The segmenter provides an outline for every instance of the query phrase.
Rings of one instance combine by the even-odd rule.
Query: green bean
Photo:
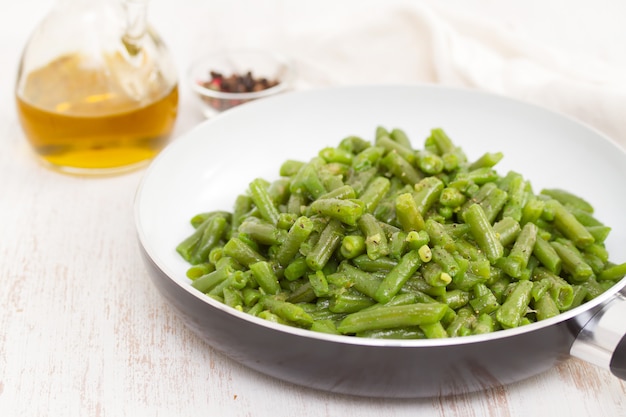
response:
[[[525,224],[530,222],[535,223],[540,219],[542,214],[545,207],[545,202],[539,199],[534,196],[530,196],[527,200],[522,209],[522,216],[520,222],[521,224]]]
[[[378,221],[371,213],[365,213],[358,219],[358,226],[365,238],[366,253],[370,259],[376,259],[389,254],[389,248],[387,238]]]
[[[594,217],[593,213],[577,207],[572,205],[566,205],[567,209],[572,213],[581,224],[587,227],[596,226],[605,226],[601,221]]]
[[[310,253],[306,255],[306,262],[309,267],[314,270],[319,270],[323,268],[329,260],[335,250],[340,246],[343,235],[341,223],[336,220],[331,220],[326,226],[322,232],[319,239]]]
[[[274,245],[280,243],[282,239],[281,230],[274,225],[260,220],[255,221],[251,220],[245,220],[239,227],[239,232],[247,235],[255,241],[261,244],[268,245]]]
[[[192,280],[198,279],[202,276],[214,271],[216,266],[212,263],[201,263],[199,264],[193,265],[187,269],[186,274],[187,277]]]
[[[490,333],[495,331],[495,323],[493,318],[490,314],[484,313],[478,316],[475,323],[473,329],[473,334],[483,334]]]
[[[303,209],[307,204],[306,198],[302,193],[296,192],[292,192],[287,202],[286,209],[288,212],[298,216],[303,213]],[[280,224],[280,217],[279,222]]]
[[[368,255],[363,254],[356,257],[352,259],[352,263],[360,269],[367,272],[378,272],[382,271],[387,272],[392,270],[399,262],[389,257],[380,257],[375,259],[371,259]]]
[[[520,174],[515,173],[515,174],[508,184],[507,194],[508,192],[508,198],[503,208],[502,217],[510,217],[518,221],[521,221],[522,217],[523,208],[525,204],[526,191],[527,183]]]
[[[340,334],[335,325],[333,320],[327,319],[313,321],[310,330],[322,333],[334,334],[338,335]]]
[[[238,228],[245,218],[246,214],[252,210],[253,206],[253,200],[249,195],[241,194],[236,197],[231,218],[231,234],[235,234]]]
[[[478,203],[482,208],[489,222],[493,223],[498,216],[501,211],[508,200],[508,194],[504,191],[498,188],[496,188],[483,200]]]
[[[302,282],[291,291],[285,301],[295,304],[301,305],[303,303],[314,302],[318,297],[314,288],[310,281]]]
[[[394,128],[389,132],[389,136],[396,142],[402,145],[407,148],[411,149],[412,145],[410,140],[408,136],[405,132],[404,130],[398,128]]]
[[[442,191],[444,187],[444,185],[442,181],[436,177],[427,177],[418,182],[415,186],[414,198],[419,212],[423,216],[425,216],[427,211],[439,200]]]
[[[287,266],[289,263],[295,256],[298,252],[301,246],[308,238],[313,231],[314,225],[310,219],[304,216],[298,218],[290,229],[275,256],[275,257],[280,266]]]
[[[255,279],[258,284],[263,290],[266,294],[277,294],[280,290],[280,286],[276,275],[270,263],[266,261],[262,261],[250,264],[249,267],[252,272]]]
[[[570,205],[591,214],[594,210],[593,206],[585,200],[579,196],[575,195],[568,191],[561,189],[554,188],[552,189],[542,189],[540,194],[550,197],[557,201],[566,206]]]
[[[351,135],[346,137],[340,141],[338,147],[349,151],[356,155],[361,152],[365,149],[371,146],[370,142],[358,136]]]
[[[542,320],[550,318],[559,315],[560,311],[553,298],[547,293],[534,303],[534,308],[538,320]]]
[[[600,280],[616,281],[622,279],[626,274],[626,263],[623,263],[615,265],[610,265],[599,274],[598,273],[597,279]]]
[[[289,188],[290,184],[290,180],[287,178],[279,178],[274,181],[270,183],[267,189],[268,194],[275,206],[279,206],[285,204],[289,198],[290,192]]]
[[[445,167],[443,159],[435,153],[431,152],[427,150],[425,150],[418,153],[417,164],[418,168],[423,172],[429,175],[435,175],[441,173]]]
[[[229,288],[241,290],[247,285],[248,281],[247,274],[240,270],[236,270],[231,274],[224,280],[220,282],[211,289],[207,294],[217,296],[224,298],[224,289]]]
[[[450,207],[454,208],[462,206],[466,201],[466,197],[459,189],[452,187],[447,187],[442,190],[439,198],[439,202],[446,207]]]
[[[295,175],[305,164],[305,162],[294,160],[289,159],[284,161],[281,165],[279,169],[279,175],[285,177],[290,177]]]
[[[419,182],[422,178],[422,176],[409,162],[396,152],[388,152],[381,160],[381,164],[393,175],[401,179],[405,184],[413,185]]]
[[[475,313],[479,315],[486,314],[490,314],[497,310],[500,306],[496,297],[486,285],[478,283],[475,287],[474,293],[476,298],[470,299],[469,303]]]
[[[235,289],[233,288],[227,287],[223,289],[223,299],[224,304],[236,309],[243,310],[243,298],[240,290]]]
[[[466,291],[458,289],[454,289],[445,292],[445,293],[438,297],[439,301],[446,304],[454,310],[458,310],[460,308],[465,306],[469,303],[470,299],[470,294]]]
[[[391,234],[389,241],[389,255],[392,259],[399,260],[406,251],[408,245],[407,238],[407,233],[402,231],[398,231]]]
[[[438,245],[436,245],[431,248],[431,252],[433,261],[437,263],[442,269],[446,273],[451,277],[455,277],[461,268],[452,254],[444,248]]]
[[[365,238],[361,235],[347,235],[343,237],[342,242],[340,248],[340,252],[342,256],[346,259],[351,259],[356,257],[364,253],[366,249]]]
[[[410,251],[402,257],[398,263],[386,276],[379,286],[374,297],[379,302],[384,303],[389,301],[392,297],[398,293],[404,284],[417,270],[421,264],[421,260],[418,251]]]
[[[502,305],[496,312],[496,318],[501,325],[505,328],[511,328],[520,326],[523,317],[526,315],[530,301],[533,283],[525,280],[515,283],[513,289]]]
[[[333,294],[330,300],[329,310],[334,313],[352,313],[360,311],[370,306],[374,305],[376,301],[360,292],[347,290],[347,291],[338,292]]]
[[[593,237],[594,238],[594,242],[599,243],[601,243],[605,241],[609,234],[611,230],[611,228],[607,226],[587,226],[586,228]]]
[[[192,234],[179,243],[176,247],[176,251],[187,261],[189,262],[192,256],[195,249],[198,245],[203,235],[205,230],[211,222],[211,218],[207,218],[204,222],[197,227]]]
[[[204,293],[206,293],[213,289],[215,286],[224,281],[235,271],[231,266],[224,266],[213,271],[194,280],[191,285],[198,290]]]
[[[570,284],[564,279],[559,276],[554,274],[546,269],[539,267],[533,271],[533,277],[534,281],[546,279],[550,282],[551,286],[549,292],[560,310],[565,310],[569,308],[573,300],[574,293],[572,285]]]
[[[598,257],[602,262],[607,263],[609,262],[609,259],[608,252],[605,246],[601,244],[595,243],[584,248],[584,252]]]
[[[443,268],[438,264],[434,262],[430,262],[424,265],[419,269],[425,281],[430,285],[434,287],[444,287],[448,285],[452,280],[451,276],[443,270]]]
[[[359,153],[354,156],[353,160],[352,165],[356,171],[362,171],[376,166],[381,159],[385,153],[385,148],[378,146],[372,146],[367,148],[366,148]]]
[[[278,222],[279,212],[271,198],[264,180],[257,178],[251,182],[249,186],[252,200],[256,207],[260,212],[263,218],[271,224],[275,224]]]
[[[496,153],[487,152],[479,158],[472,163],[469,167],[470,170],[475,170],[481,168],[491,168],[497,164],[504,156],[501,152],[494,152]]]
[[[436,128],[431,130],[431,137],[433,141],[440,154],[450,153],[455,151],[455,147],[451,140],[444,131],[440,128]]]
[[[470,171],[466,173],[468,179],[478,185],[482,185],[491,182],[496,181],[499,177],[496,171],[489,167],[482,167]]]
[[[462,160],[457,153],[445,153],[441,155],[443,163],[445,172],[451,172],[457,170],[461,164]]]
[[[591,278],[579,284],[587,290],[586,300],[590,300],[597,297],[605,291],[605,290],[598,282],[595,278]]]
[[[546,204],[554,213],[554,225],[561,233],[573,242],[577,247],[582,248],[586,247],[594,243],[594,239],[590,232],[578,221],[574,215],[570,212],[560,203],[556,200],[549,200]]]
[[[428,245],[424,244],[417,249],[420,259],[423,262],[430,262],[432,259],[432,251]]]
[[[556,251],[553,246],[539,235],[536,238],[535,245],[533,249],[533,255],[538,259],[541,264],[551,272],[558,275],[561,271],[562,263],[561,259]]]
[[[243,289],[242,290],[242,298],[243,302],[246,307],[250,307],[256,304],[261,298],[263,294],[257,289],[247,287]]]
[[[506,273],[515,278],[520,278],[527,265],[534,248],[537,237],[537,226],[532,223],[525,224],[517,238],[508,256],[504,258],[503,269]]]
[[[364,209],[366,212],[373,213],[380,202],[389,191],[391,184],[388,178],[382,177],[376,177],[368,184],[363,192],[358,198],[364,203],[365,207]]]
[[[261,302],[268,310],[284,320],[295,324],[302,327],[309,327],[313,324],[313,318],[300,307],[294,304],[276,299],[269,296],[266,296],[262,298]]]
[[[391,134],[385,127],[381,126],[377,126],[375,130],[375,140],[378,140],[380,137],[385,136],[391,136]]]
[[[353,187],[349,185],[343,185],[328,192],[318,197],[320,199],[336,198],[339,199],[356,199],[356,193]]]
[[[285,267],[284,272],[284,278],[289,281],[293,281],[298,279],[304,276],[309,270],[309,268],[304,257],[301,256],[294,259]]]
[[[358,220],[363,213],[364,209],[363,205],[358,202],[358,200],[350,199],[345,200],[336,198],[330,198],[326,199],[316,200],[310,205],[311,210],[315,213],[335,219],[336,219],[350,226],[356,226]]]
[[[395,199],[395,213],[403,231],[407,232],[414,231],[423,229],[425,226],[424,220],[419,208],[412,194],[410,193],[405,193],[398,195]]]
[[[345,277],[355,289],[371,298],[375,298],[376,292],[380,285],[382,280],[374,275],[366,272],[349,264],[344,262],[339,267],[338,273],[343,274]]]
[[[350,314],[340,322],[337,328],[341,333],[345,334],[356,333],[370,330],[395,328],[407,326],[416,326],[438,322],[443,316],[446,310],[445,305],[438,303],[434,303],[422,304],[418,304],[384,307],[372,310],[361,311]]]
[[[289,322],[283,319],[276,314],[273,313],[268,310],[263,310],[258,313],[257,316],[258,317],[270,322],[275,323],[283,324],[285,325],[289,325]]]
[[[592,268],[588,265],[577,251],[558,241],[549,242],[557,253],[562,262],[563,269],[570,274],[571,278],[576,284],[587,280],[594,275]]]
[[[344,180],[345,176],[350,169],[350,167],[346,165],[342,165],[337,163],[330,163],[321,168],[318,174],[325,190],[327,190],[327,194],[337,189],[345,186]]]
[[[452,280],[451,288],[466,291],[470,291],[477,285],[486,283],[490,280],[486,277],[478,275],[470,271],[466,271],[456,275]]]
[[[431,239],[429,234],[426,230],[414,231],[414,230],[407,233],[405,239],[410,249],[415,250],[420,250],[424,245],[428,245]]]
[[[485,254],[488,260],[493,264],[504,254],[502,245],[491,225],[488,220],[482,207],[478,204],[471,205],[465,213],[464,219],[470,226],[471,233],[480,248]]]
[[[326,147],[319,151],[318,155],[322,158],[327,162],[338,162],[343,164],[352,165],[353,156],[352,152],[342,148],[338,147],[337,148],[331,147]]]
[[[496,299],[501,305],[505,298],[505,293],[511,282],[509,277],[504,274],[491,282],[490,289],[496,298]]]
[[[476,317],[473,313],[469,308],[461,308],[457,313],[457,315],[447,327],[446,330],[447,334],[451,337],[454,337],[471,334],[473,328],[476,321]]]
[[[395,141],[388,136],[384,135],[377,138],[375,142],[377,146],[384,148],[386,152],[394,152],[401,156],[405,160],[410,164],[413,164],[415,161],[415,156],[414,151],[410,148],[400,143]]]
[[[384,306],[390,306],[405,305],[414,304],[418,302],[423,302],[418,300],[418,295],[411,293],[403,293],[395,296],[389,301],[383,304],[379,303],[375,304],[364,309],[365,310],[375,309]],[[430,301],[435,303],[435,300]]]
[[[423,276],[419,275],[415,275],[409,278],[401,290],[401,292],[420,293],[426,294],[431,297],[438,297],[443,296],[446,292],[446,287],[440,286],[436,287],[429,284],[424,280]]]
[[[419,326],[407,326],[403,327],[388,329],[376,329],[359,332],[355,334],[355,337],[381,339],[403,339],[407,340],[418,339],[424,339],[426,336]]]
[[[545,294],[549,292],[551,285],[550,281],[547,279],[541,279],[533,282],[533,288],[531,292],[532,299],[536,302]]]
[[[265,257],[249,246],[243,241],[239,238],[233,237],[223,246],[224,254],[228,256],[233,258],[243,265],[248,266],[253,263],[266,260]]]
[[[456,248],[456,243],[454,239],[442,224],[432,218],[428,218],[425,222],[424,226],[427,233],[429,237],[429,241],[434,245],[438,245],[450,251],[454,251]]]
[[[423,324],[419,326],[426,338],[431,339],[436,339],[447,338],[448,334],[446,330],[440,321],[435,322],[427,324]]]
[[[323,297],[328,295],[329,291],[329,286],[325,276],[322,270],[318,270],[308,276],[311,286],[314,292],[317,297]]]
[[[579,306],[585,301],[588,295],[588,289],[581,285],[573,285],[573,292],[572,301],[566,310],[570,310]]]

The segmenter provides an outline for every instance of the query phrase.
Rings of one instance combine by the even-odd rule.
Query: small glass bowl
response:
[[[191,66],[188,73],[189,82],[192,90],[198,98],[204,115],[208,118],[213,117],[221,112],[250,101],[275,95],[286,91],[290,88],[294,74],[293,64],[283,55],[269,51],[254,49],[236,49],[230,50],[214,51],[196,60]],[[258,80],[264,78],[278,84],[258,91],[248,92],[227,92],[204,85],[212,79],[211,72],[221,73],[225,78],[234,75],[245,76],[249,71],[253,78]]]

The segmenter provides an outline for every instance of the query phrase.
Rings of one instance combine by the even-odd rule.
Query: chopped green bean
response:
[[[558,188],[547,188],[535,195],[529,181],[513,170],[501,176],[495,168],[504,155],[499,152],[486,152],[472,162],[441,128],[432,129],[419,150],[414,148],[406,131],[377,126],[373,142],[354,135],[343,138],[337,146],[325,146],[308,161],[287,160],[279,166],[277,179],[254,178],[234,202],[232,212],[208,209],[193,216],[188,224],[191,233],[176,246],[176,251],[189,265],[186,274],[192,288],[232,308],[278,324],[355,337],[409,339],[463,337],[517,327],[556,316],[602,294],[626,276],[626,264],[611,261],[606,245],[612,229],[595,216],[593,206],[578,195]]]

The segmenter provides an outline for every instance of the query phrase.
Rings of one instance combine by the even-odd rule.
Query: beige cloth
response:
[[[599,130],[626,148],[626,76],[620,70],[601,61],[547,47],[539,42],[520,37],[508,31],[496,22],[487,21],[468,14],[460,15],[435,9],[424,3],[385,5],[381,2],[380,10],[372,9],[356,13],[343,25],[333,26],[333,30],[325,33],[296,33],[294,44],[300,46],[290,51],[298,63],[298,87],[303,88],[330,85],[346,85],[380,83],[436,83],[473,88],[504,95],[531,102],[567,114]]]

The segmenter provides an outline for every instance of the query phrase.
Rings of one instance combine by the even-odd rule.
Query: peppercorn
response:
[[[264,77],[255,78],[251,71],[241,74],[234,73],[227,76],[220,72],[216,71],[209,71],[209,80],[199,81],[199,85],[211,90],[228,93],[243,93],[258,92],[278,85],[278,81],[274,80],[270,80]],[[208,97],[201,98],[210,106],[219,111],[223,111],[245,102],[250,101],[250,99],[220,99]]]
[[[275,86],[279,83],[274,80],[269,80],[265,77],[255,78],[250,70],[243,75],[235,73],[225,77],[222,73],[215,71],[209,71],[210,79],[201,83],[202,86],[218,91],[225,92],[240,93],[261,91]]]

